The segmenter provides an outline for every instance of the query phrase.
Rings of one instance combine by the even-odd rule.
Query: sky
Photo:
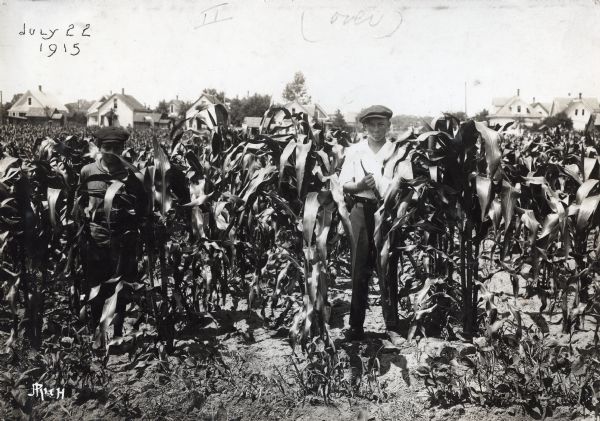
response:
[[[81,98],[91,100],[122,89],[153,108],[162,99],[196,100],[204,88],[217,88],[232,97],[256,93],[271,95],[275,102],[282,102],[281,93],[296,71],[304,73],[309,95],[327,111],[355,112],[375,103],[389,106],[396,114],[435,115],[445,111],[465,111],[471,114],[490,107],[492,98],[513,96],[519,88],[523,99],[550,102],[553,97],[579,94],[600,98],[600,0],[417,0],[342,1],[288,0],[190,0],[178,1],[150,0],[125,2],[109,0],[85,1],[64,0],[28,1],[0,0],[0,89],[6,102],[14,95],[41,86],[67,104]]]

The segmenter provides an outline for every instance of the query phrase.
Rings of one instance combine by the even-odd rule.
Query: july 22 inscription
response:
[[[80,44],[81,40],[91,36],[91,24],[74,24],[72,23],[67,26],[62,28],[56,27],[39,27],[29,26],[24,22],[22,28],[18,33],[19,37],[30,38],[36,38],[40,39],[39,49],[40,53],[47,54],[47,57],[51,57],[58,53],[67,54],[71,56],[75,56],[79,55],[81,51]]]

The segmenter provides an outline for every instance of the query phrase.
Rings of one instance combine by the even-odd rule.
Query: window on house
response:
[[[583,115],[581,116],[585,115],[585,109],[582,109],[581,115]]]
[[[579,115],[578,114],[578,109],[575,109],[575,116]]]
[[[114,99],[113,104],[113,108],[116,109],[117,109],[117,99]]]
[[[520,113],[521,113],[521,106],[518,106],[517,108],[517,112]]]
[[[32,101],[31,98],[28,98],[28,105],[31,106],[32,105]]]
[[[509,111],[512,111],[512,106],[510,106],[509,109]]]
[[[530,112],[530,111],[527,107],[526,109],[526,113],[529,114]]]
[[[174,111],[174,107],[172,103],[170,106],[170,113],[173,113]]]

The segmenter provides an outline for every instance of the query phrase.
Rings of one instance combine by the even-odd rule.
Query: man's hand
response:
[[[376,188],[376,183],[374,178],[372,174],[368,172],[365,176],[357,185],[360,191],[369,190],[375,190]]]

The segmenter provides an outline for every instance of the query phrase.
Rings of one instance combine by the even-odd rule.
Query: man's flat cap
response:
[[[130,135],[127,131],[120,127],[110,126],[108,127],[104,127],[98,130],[94,135],[94,136],[100,143],[114,141],[124,142],[128,139]]]
[[[383,118],[390,119],[393,114],[392,110],[382,105],[374,105],[369,107],[364,110],[358,120],[362,123],[369,118]]]

